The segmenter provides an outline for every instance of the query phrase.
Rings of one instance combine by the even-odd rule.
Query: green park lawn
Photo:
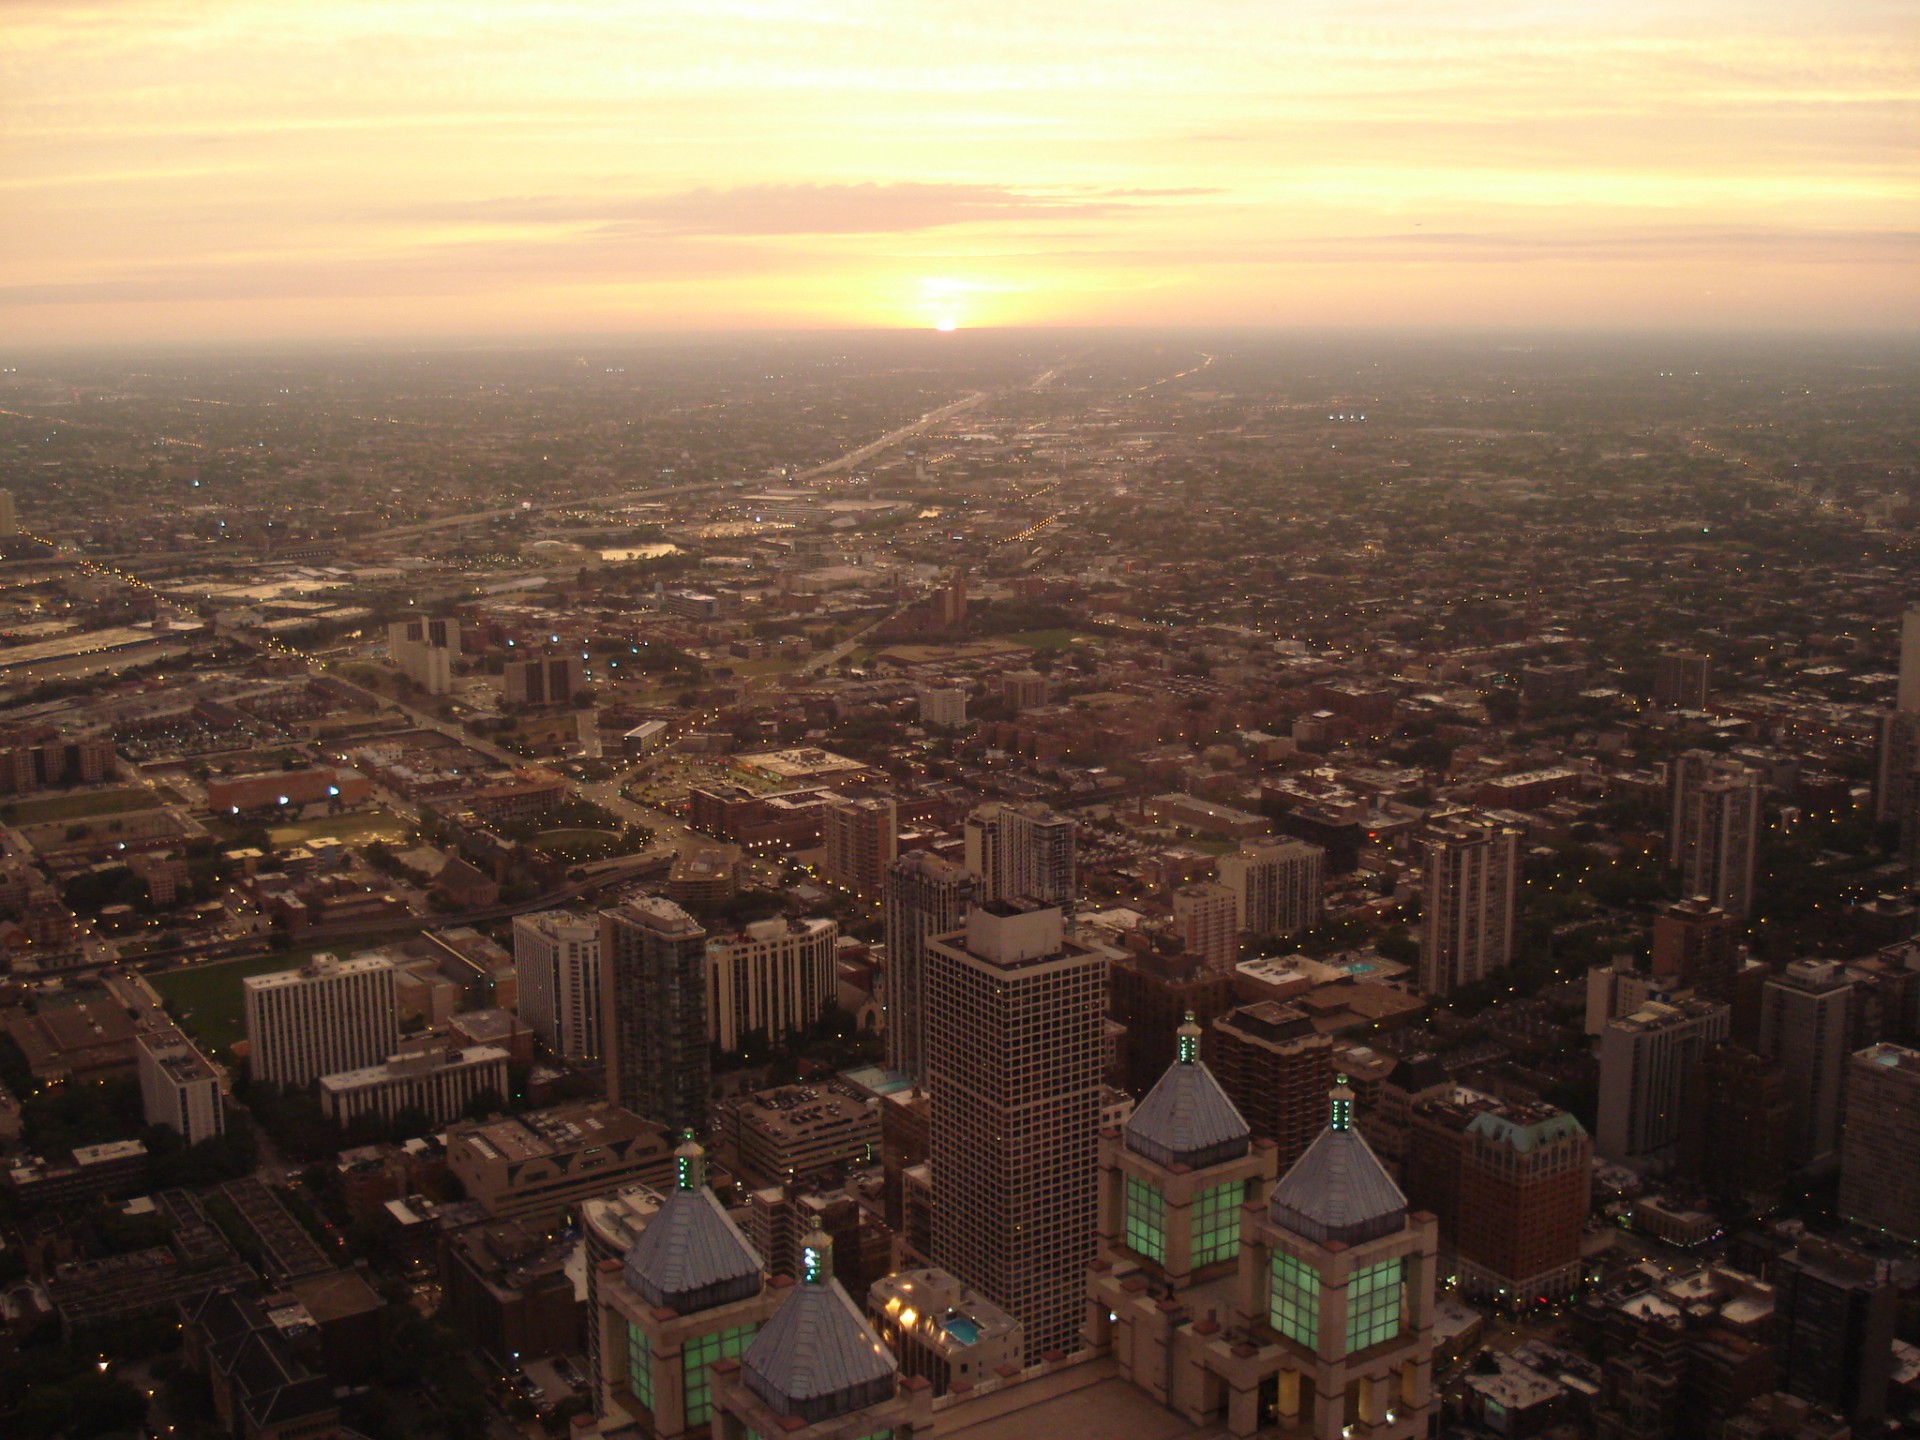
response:
[[[122,787],[116,789],[55,795],[15,802],[0,808],[0,820],[17,825],[30,825],[67,820],[77,821],[97,816],[160,808],[163,799],[147,787]]]

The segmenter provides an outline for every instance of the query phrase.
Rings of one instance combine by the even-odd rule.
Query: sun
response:
[[[952,332],[958,328],[956,320],[949,318],[941,318],[935,322],[934,328],[940,332]]]

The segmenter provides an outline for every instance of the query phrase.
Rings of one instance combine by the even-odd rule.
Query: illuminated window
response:
[[[1269,1324],[1287,1338],[1310,1348],[1316,1347],[1318,1326],[1320,1277],[1310,1265],[1283,1253],[1273,1256],[1271,1276]]]
[[[755,1323],[688,1340],[683,1355],[685,1386],[685,1414],[687,1426],[706,1424],[711,1418],[710,1367],[723,1359],[738,1358],[749,1348],[758,1328]]]
[[[1192,1264],[1199,1267],[1237,1256],[1240,1248],[1240,1208],[1243,1197],[1243,1182],[1231,1181],[1202,1191],[1197,1195],[1192,1210]]]
[[[1397,1337],[1401,1330],[1403,1260],[1397,1257],[1353,1274],[1349,1282],[1347,1348],[1350,1354]]]
[[[1165,1258],[1165,1199],[1162,1193],[1149,1183],[1129,1175],[1126,1179],[1125,1242],[1135,1253],[1156,1262],[1163,1262]]]
[[[648,1337],[638,1326],[629,1325],[628,1380],[629,1390],[635,1401],[650,1411],[654,1406],[652,1360]]]

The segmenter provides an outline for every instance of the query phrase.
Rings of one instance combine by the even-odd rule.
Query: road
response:
[[[953,416],[977,405],[994,392],[980,391],[922,415],[919,419],[886,434],[874,441],[834,460],[798,473],[791,478],[795,481],[805,481],[824,475],[847,470]]]

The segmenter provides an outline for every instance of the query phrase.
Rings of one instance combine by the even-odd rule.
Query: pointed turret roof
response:
[[[802,1279],[757,1336],[741,1361],[747,1387],[778,1415],[797,1417],[809,1425],[843,1416],[890,1399],[896,1390],[897,1363],[833,1276],[831,1239],[818,1228],[803,1243]]]
[[[1273,1222],[1320,1244],[1336,1241],[1352,1245],[1392,1233],[1404,1226],[1408,1201],[1352,1123],[1354,1096],[1342,1077],[1330,1095],[1331,1117],[1328,1125],[1273,1189],[1269,1213]]]
[[[704,1152],[689,1135],[675,1154],[677,1173],[676,1187],[624,1256],[625,1282],[652,1305],[688,1314],[757,1295],[763,1284],[762,1261],[705,1183]]]
[[[1246,1155],[1250,1147],[1251,1128],[1199,1056],[1200,1028],[1190,1011],[1178,1033],[1176,1059],[1126,1122],[1125,1141],[1128,1149],[1164,1166],[1183,1165],[1196,1170]]]

